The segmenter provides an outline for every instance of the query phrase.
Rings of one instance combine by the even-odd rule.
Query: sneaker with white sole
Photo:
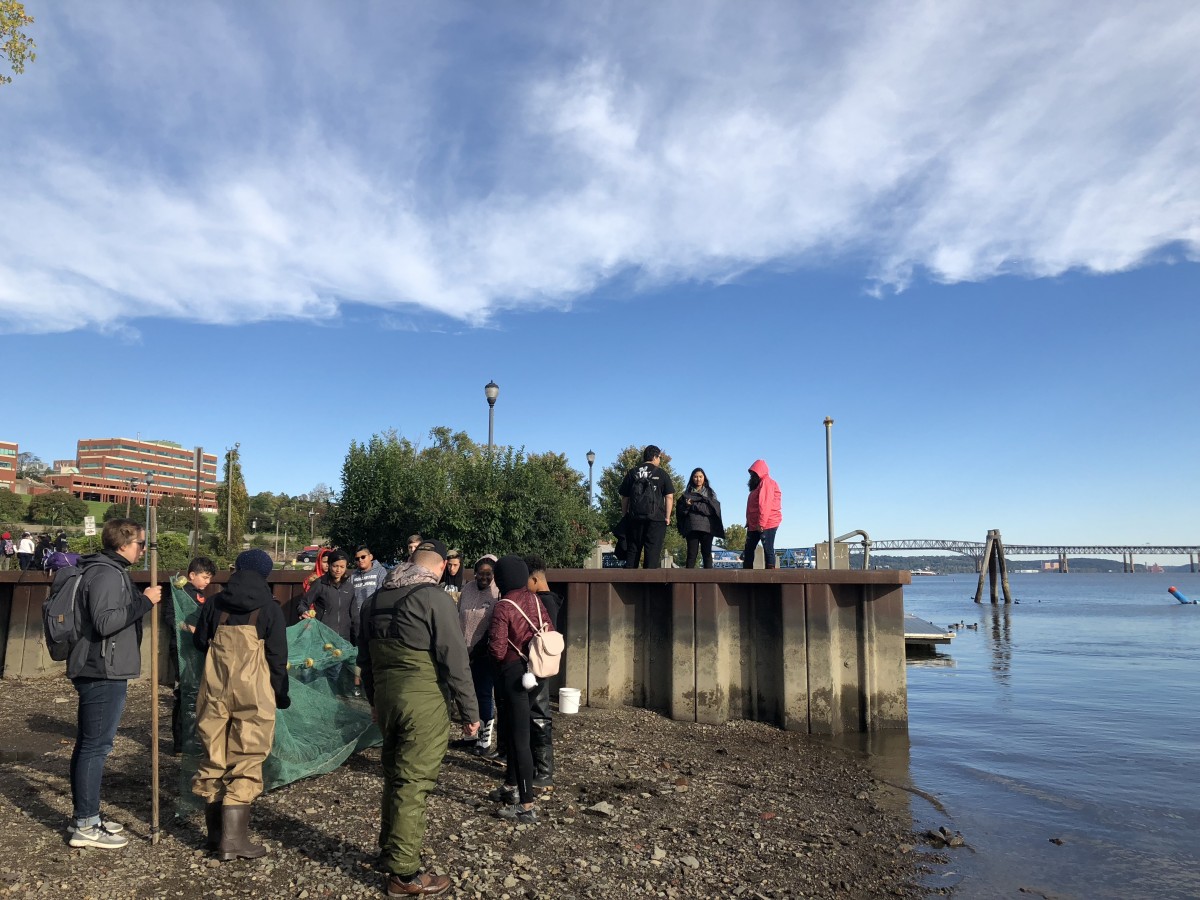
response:
[[[503,785],[500,787],[496,788],[489,792],[487,796],[489,800],[509,805],[517,803],[519,794],[516,785]]]
[[[69,845],[75,848],[120,849],[128,845],[128,838],[122,834],[114,834],[99,826],[91,826],[84,828],[77,828],[72,831],[69,841]]]
[[[125,827],[120,823],[109,819],[101,813],[101,821],[99,827],[111,834],[119,834],[125,831]],[[66,831],[70,834],[78,830],[73,819],[67,823]]]

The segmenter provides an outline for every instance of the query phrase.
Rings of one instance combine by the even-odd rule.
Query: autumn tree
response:
[[[12,72],[17,75],[23,73],[26,61],[36,61],[35,43],[23,29],[34,23],[34,18],[26,13],[24,4],[18,0],[0,0],[0,52],[7,59]],[[0,73],[0,84],[12,83],[12,76]]]

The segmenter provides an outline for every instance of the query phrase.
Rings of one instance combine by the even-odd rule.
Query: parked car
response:
[[[302,549],[295,558],[295,561],[299,563],[315,563],[320,549],[319,545],[311,545]]]

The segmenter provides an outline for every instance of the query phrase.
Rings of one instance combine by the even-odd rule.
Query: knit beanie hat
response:
[[[520,556],[512,555],[506,555],[496,562],[494,568],[494,576],[497,587],[502,596],[514,590],[526,587],[529,576],[528,566]]]
[[[257,572],[265,579],[270,575],[274,567],[270,556],[265,551],[256,548],[242,552],[235,560],[235,568],[239,571],[250,571]]]

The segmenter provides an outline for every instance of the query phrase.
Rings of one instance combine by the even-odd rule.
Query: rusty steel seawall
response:
[[[658,710],[677,720],[715,724],[738,718],[770,722],[788,730],[827,734],[907,728],[907,711],[902,588],[911,581],[907,571],[732,570],[606,570],[564,569],[548,572],[551,588],[565,599],[559,623],[566,640],[563,669],[550,685],[580,688],[580,705],[601,708],[629,705]],[[0,572],[0,661],[4,677],[38,677],[63,673],[63,664],[48,660],[42,637],[40,610],[50,582],[46,576]],[[305,572],[275,572],[269,582],[292,622]],[[149,639],[143,642],[143,672],[149,672]],[[149,574],[135,571],[134,583],[145,584]],[[227,576],[220,572],[214,582],[218,586]]]

